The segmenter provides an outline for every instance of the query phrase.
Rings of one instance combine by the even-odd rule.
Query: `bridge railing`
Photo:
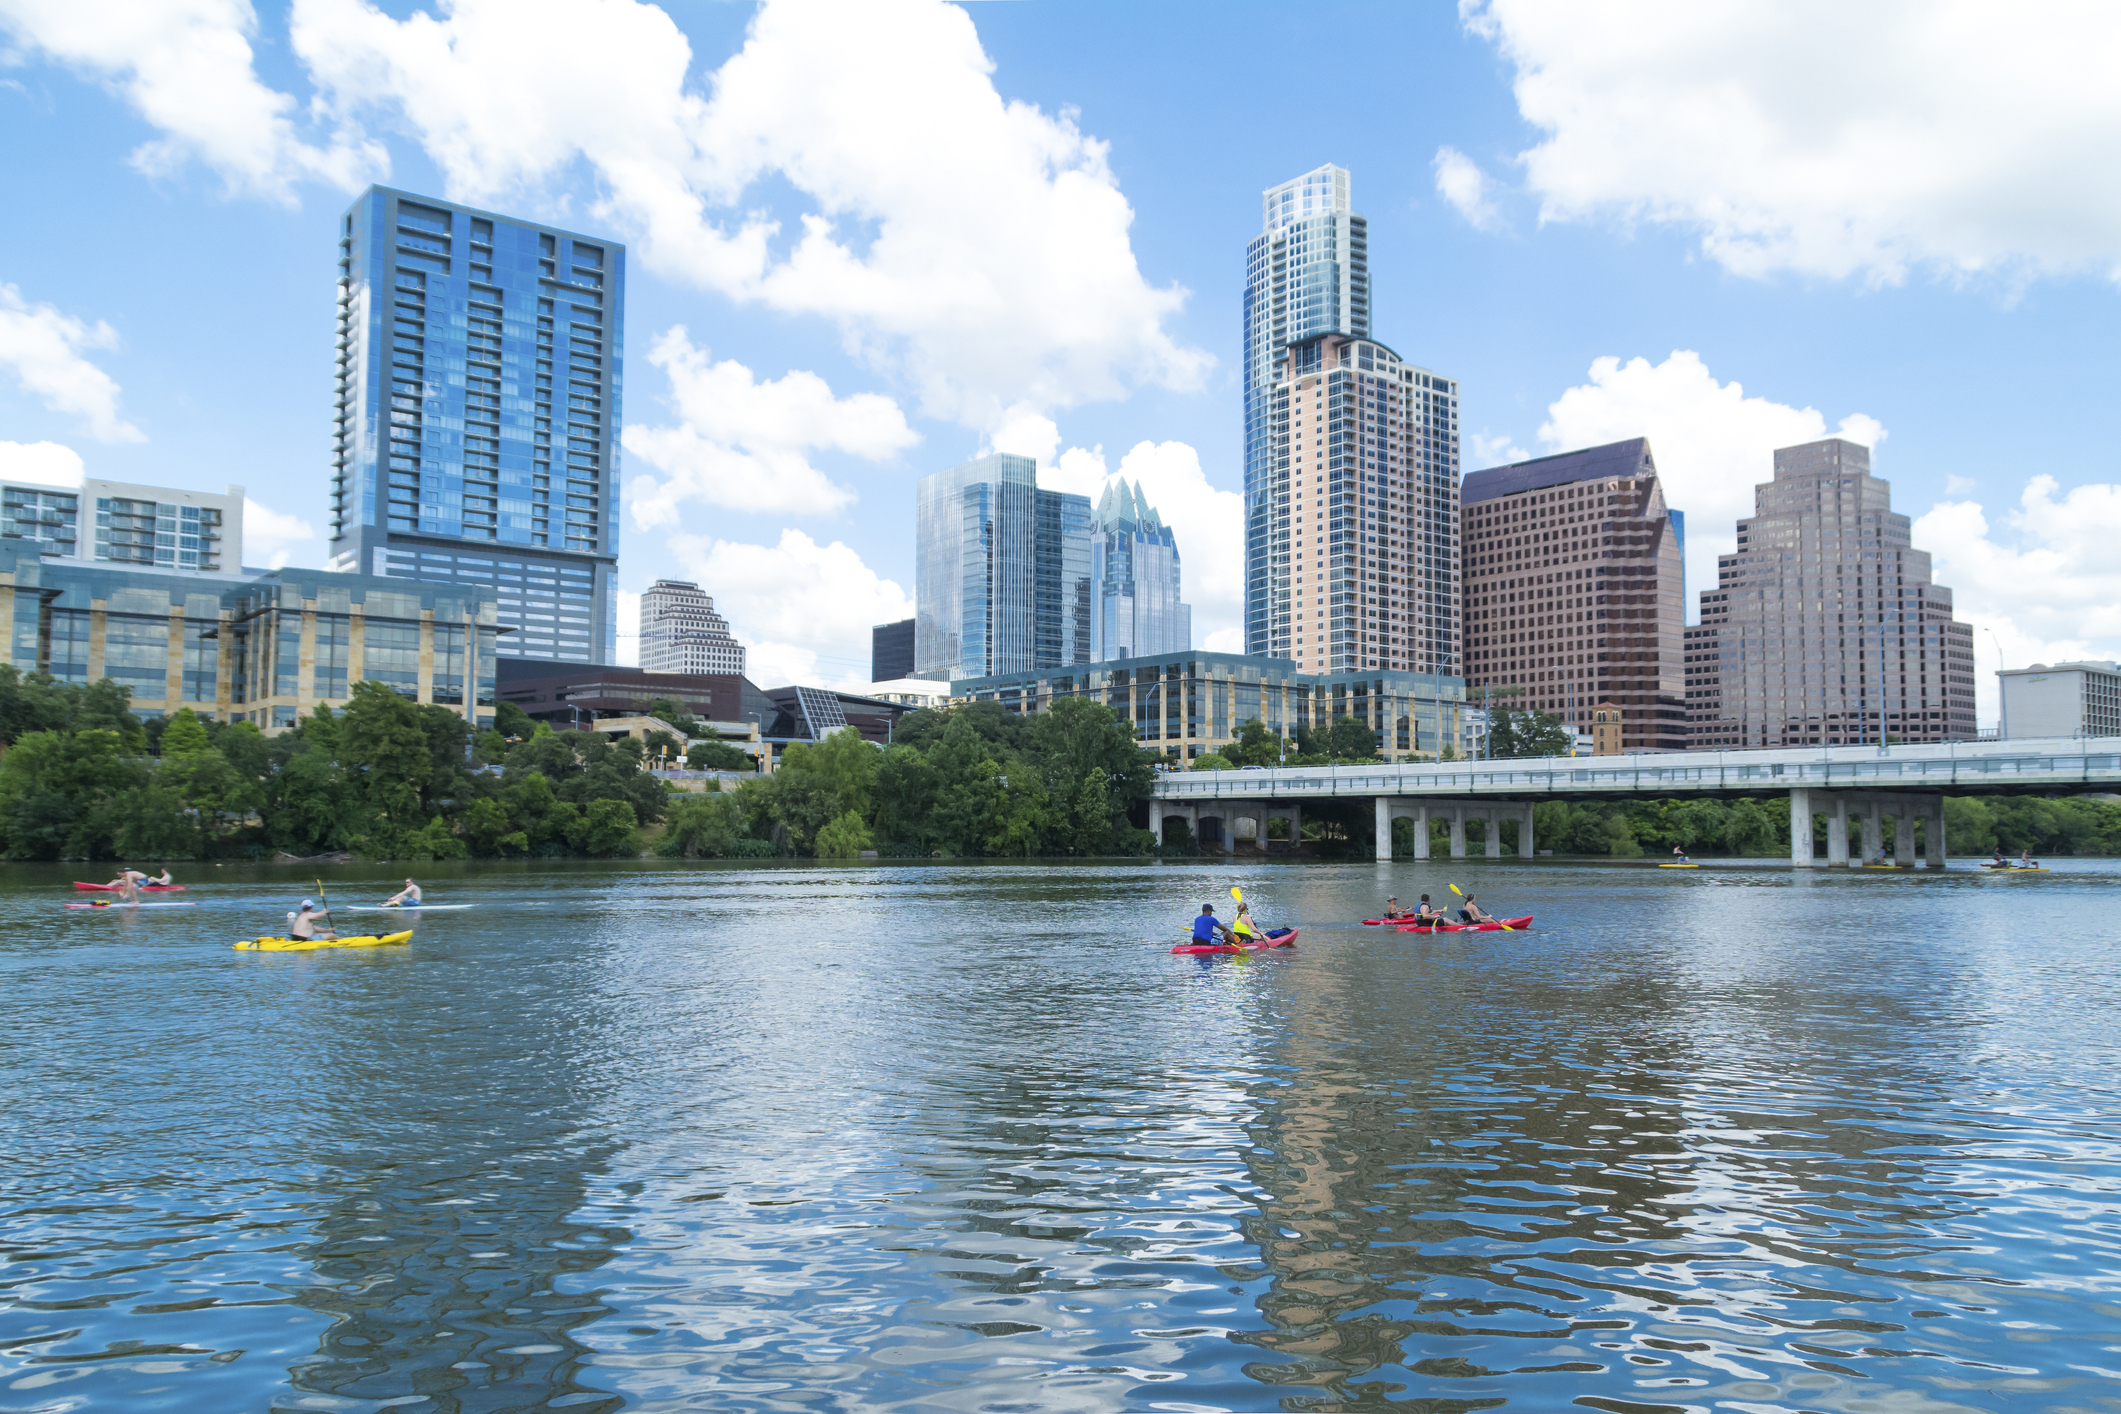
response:
[[[2121,789],[2121,738],[2053,738],[1875,747],[1816,748],[1504,761],[1341,765],[1162,774],[1155,783],[1154,798],[1173,801],[1268,796],[1463,796],[1545,794],[1678,794],[1724,792],[1771,794],[1795,788],[1853,789],[1882,792],[2024,788]]]

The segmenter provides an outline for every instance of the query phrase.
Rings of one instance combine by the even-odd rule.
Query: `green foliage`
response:
[[[1236,740],[1222,748],[1221,754],[1241,765],[1252,765],[1270,767],[1280,765],[1284,754],[1282,736],[1269,730],[1258,718],[1242,723],[1239,727]]]
[[[730,743],[719,741],[708,741],[694,744],[686,751],[686,765],[693,770],[743,772],[752,770],[755,762],[749,753]]]
[[[146,782],[144,764],[124,754],[122,733],[100,728],[81,731],[36,731],[20,737],[0,760],[0,822],[6,830],[8,857],[17,859],[110,858],[116,850],[115,838],[124,818],[121,803]]]
[[[1554,717],[1535,711],[1517,711],[1504,706],[1496,706],[1492,710],[1487,754],[1494,759],[1507,759],[1566,756],[1573,750],[1573,735],[1567,726]]]
[[[816,833],[815,851],[818,858],[857,858],[864,851],[874,848],[872,836],[860,813],[850,807]]]
[[[702,735],[705,729],[699,720],[673,699],[666,697],[658,697],[639,704],[637,709],[641,714],[654,717],[668,724],[685,739]]]
[[[720,858],[735,855],[740,842],[764,845],[770,850],[768,842],[748,839],[745,808],[733,794],[711,793],[681,796],[673,800],[666,815],[665,828],[655,847],[656,853],[667,858]]]
[[[1333,719],[1326,731],[1323,745],[1326,753],[1338,760],[1355,761],[1375,760],[1376,756],[1376,733],[1364,720],[1349,716],[1341,716]]]
[[[600,799],[590,803],[584,812],[580,844],[581,851],[593,857],[608,858],[639,853],[636,835],[638,821],[631,803],[618,799]]]
[[[496,704],[493,728],[507,741],[527,740],[535,734],[538,724],[516,704],[501,700]]]

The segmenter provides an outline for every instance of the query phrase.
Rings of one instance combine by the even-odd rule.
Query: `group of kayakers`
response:
[[[174,880],[166,865],[159,876],[151,876],[141,871],[128,867],[123,869],[105,887],[132,902],[138,902],[138,891],[143,886],[168,888],[173,886]]]
[[[1479,905],[1474,894],[1465,894],[1456,920],[1448,912],[1435,906],[1428,894],[1423,893],[1414,910],[1400,910],[1397,897],[1389,898],[1382,915],[1384,921],[1404,923],[1415,926],[1436,926],[1452,924],[1492,924],[1500,921]]]
[[[330,922],[329,908],[320,908],[311,900],[306,898],[301,901],[298,911],[290,915],[290,937],[298,941],[335,940],[341,936]],[[407,878],[403,889],[384,902],[385,907],[417,908],[422,900],[422,889],[413,879]]]
[[[2008,861],[1999,844],[1995,849],[1991,860],[1986,862],[1983,867],[1994,869],[2036,869],[2042,867],[2030,855],[2029,848],[2021,852],[2019,859],[2015,861]]]
[[[1248,902],[1239,901],[1232,925],[1225,925],[1215,916],[1214,904],[1203,904],[1192,925],[1192,942],[1198,945],[1214,945],[1218,939],[1228,945],[1250,944],[1260,941],[1261,934],[1250,914]]]

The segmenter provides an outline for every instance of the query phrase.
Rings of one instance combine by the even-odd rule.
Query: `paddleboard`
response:
[[[441,904],[431,905],[421,904],[419,905],[357,905],[349,906],[348,911],[385,911],[394,912],[417,911],[442,911],[467,909],[477,906],[470,904],[459,904],[455,905]]]
[[[1675,869],[1696,868],[1701,866],[1691,862],[1681,863],[1674,862],[1672,863],[1661,863],[1656,867],[1663,868],[1671,868]]]
[[[194,901],[160,901],[129,904],[121,901],[101,902],[88,902],[66,903],[64,907],[70,909],[123,909],[140,908],[195,907],[199,905]]]

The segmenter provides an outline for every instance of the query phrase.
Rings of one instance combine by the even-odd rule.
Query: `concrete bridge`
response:
[[[1150,828],[1161,839],[1165,819],[1186,818],[1197,834],[1211,820],[1226,846],[1235,820],[1253,819],[1263,842],[1270,819],[1285,818],[1298,839],[1304,802],[1371,799],[1376,813],[1378,859],[1390,859],[1392,820],[1414,819],[1416,858],[1429,858],[1431,820],[1449,821],[1451,857],[1465,857],[1467,819],[1486,820],[1491,851],[1496,820],[1517,819],[1521,854],[1533,855],[1532,809],[1543,800],[1622,801],[1638,799],[1788,797],[1790,813],[1790,860],[1793,867],[1815,867],[1814,812],[1828,815],[1828,866],[1850,863],[1850,821],[1861,829],[1861,859],[1881,852],[1885,816],[1895,821],[1895,862],[1912,868],[1916,818],[1926,819],[1925,864],[1933,870],[1944,866],[1943,798],[1948,795],[2059,795],[2121,792],[2121,738],[2052,738],[1851,747],[1770,749],[1622,756],[1301,767],[1159,774],[1150,803]]]

